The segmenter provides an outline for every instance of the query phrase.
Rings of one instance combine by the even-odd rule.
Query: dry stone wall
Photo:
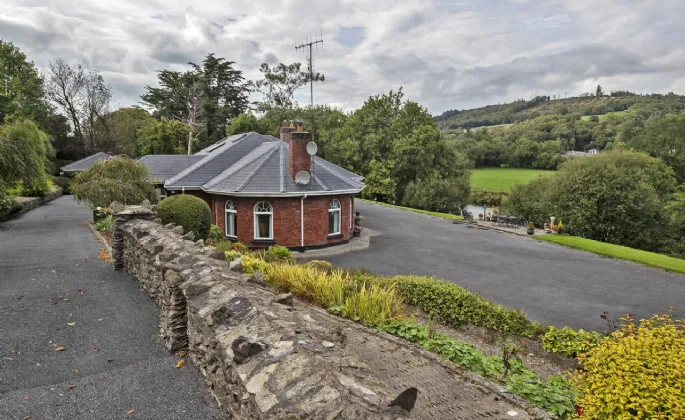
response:
[[[417,347],[394,338],[338,318],[287,295],[279,295],[259,281],[259,276],[251,278],[229,269],[220,251],[182,237],[182,229],[153,222],[154,215],[143,208],[129,208],[116,215],[113,248],[114,266],[132,274],[159,306],[161,335],[170,351],[188,349],[191,358],[200,369],[217,402],[230,418],[242,419],[526,419],[540,417],[515,398]],[[414,406],[409,412],[403,407]]]

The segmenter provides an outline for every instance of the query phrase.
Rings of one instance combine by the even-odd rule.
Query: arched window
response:
[[[341,203],[336,199],[332,199],[329,205],[328,222],[328,235],[336,235],[341,233]]]
[[[226,201],[225,208],[225,232],[227,237],[237,238],[237,211],[235,206],[233,202],[229,200],[230,201]]]
[[[273,239],[273,209],[271,204],[267,202],[258,202],[254,208],[254,225],[255,239],[266,239],[268,240]]]

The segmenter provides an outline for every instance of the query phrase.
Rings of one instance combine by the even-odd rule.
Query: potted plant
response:
[[[530,221],[528,225],[527,232],[528,235],[533,235],[534,233],[534,222],[532,221]]]
[[[484,215],[481,213],[478,214],[479,221],[481,221],[482,222],[484,218]]]
[[[551,231],[557,233],[559,228],[558,224],[553,224],[551,227]]]
[[[559,219],[558,228],[558,232],[560,235],[563,231],[563,224],[561,219]]]
[[[486,219],[485,217],[486,221],[491,221],[491,212],[489,209],[487,212]]]
[[[361,232],[363,228],[360,226],[355,224],[353,230],[353,236],[358,237],[361,235]]]

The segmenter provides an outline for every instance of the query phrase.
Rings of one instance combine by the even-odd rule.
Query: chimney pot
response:
[[[302,120],[299,120],[297,124],[297,132],[303,132],[304,130],[304,126]]]

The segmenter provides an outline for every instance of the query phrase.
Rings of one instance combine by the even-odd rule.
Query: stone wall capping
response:
[[[232,269],[214,247],[203,247],[182,238],[174,231],[177,227],[165,228],[154,222],[152,213],[129,213],[125,210],[116,215],[113,250],[115,268],[124,270],[138,279],[142,288],[154,299],[160,310],[160,334],[169,351],[189,351],[190,359],[197,365],[220,408],[231,418],[258,419],[407,419],[486,418],[515,409],[518,419],[548,418],[500,388],[414,345],[397,338],[337,317],[320,308],[311,306],[287,293],[280,294],[266,286],[263,275],[256,273],[249,277]],[[415,405],[408,411],[393,403],[414,387],[418,390]]]

